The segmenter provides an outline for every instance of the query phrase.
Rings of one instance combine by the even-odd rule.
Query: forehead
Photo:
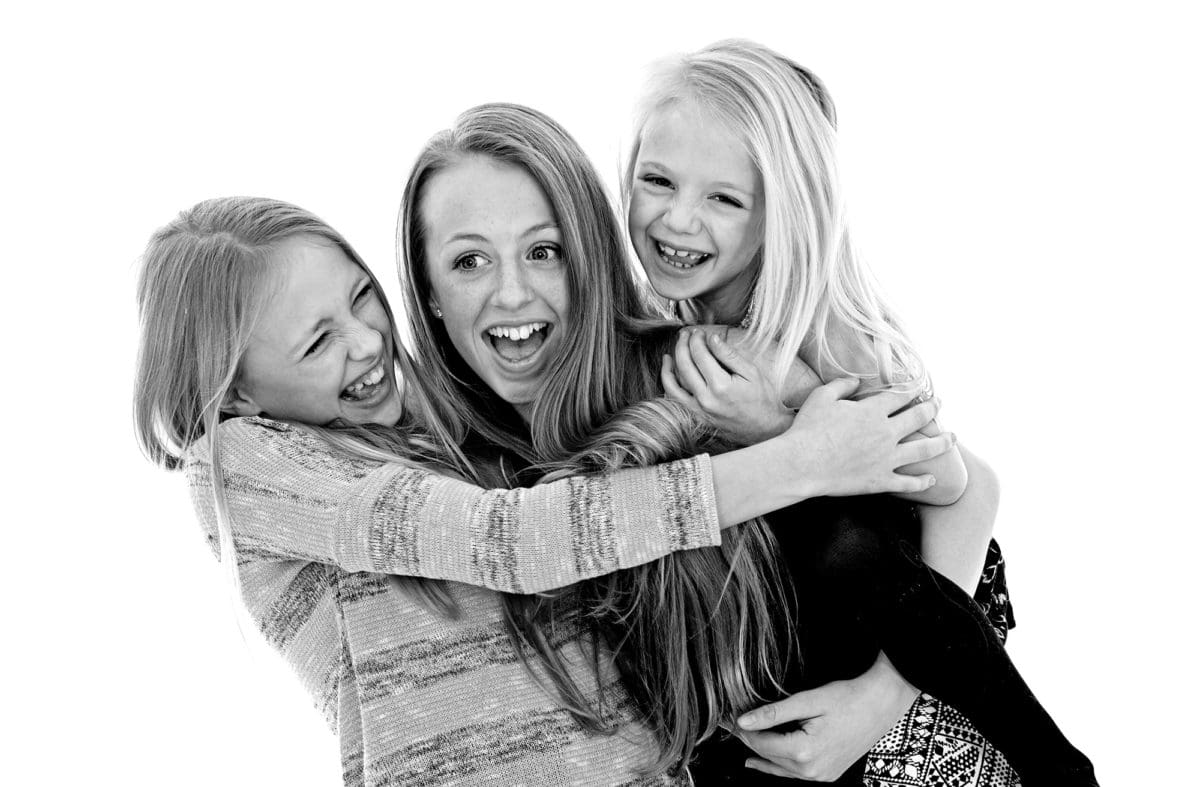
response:
[[[346,303],[346,294],[367,274],[338,247],[322,239],[310,236],[298,236],[287,240],[276,248],[269,257],[271,273],[266,284],[271,290],[257,335],[265,340],[291,340],[298,334],[310,329],[320,319],[331,316]]]
[[[736,177],[746,181],[757,176],[757,170],[741,137],[713,113],[703,110],[691,101],[676,101],[651,113],[643,130],[638,153],[639,161],[659,163],[668,166],[685,166],[691,171],[698,171],[717,179],[731,179]]]
[[[483,156],[471,156],[446,167],[431,178],[422,193],[420,215],[430,243],[439,244],[458,232],[489,235],[523,231],[532,225],[553,220],[553,209],[548,199],[534,178],[524,168]]]

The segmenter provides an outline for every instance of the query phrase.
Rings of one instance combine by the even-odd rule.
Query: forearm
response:
[[[712,457],[712,479],[715,492],[717,517],[721,527],[726,528],[799,502],[817,492],[805,485],[805,480],[794,475],[784,442],[777,437],[757,444]]]
[[[899,720],[919,695],[920,690],[901,675],[884,652],[880,652],[872,666],[860,678],[873,687],[880,717]]]
[[[710,461],[706,456],[645,468],[635,468],[602,475],[573,477],[527,489],[486,490],[412,465],[358,461],[338,454],[312,432],[278,422],[238,419],[222,425],[221,476],[229,523],[240,551],[281,559],[334,564],[346,570],[447,579],[507,592],[539,592],[650,561],[677,550],[720,543]],[[202,451],[188,463],[188,477],[200,518],[215,532],[218,521],[210,465]],[[735,506],[731,515],[744,513]]]
[[[920,506],[922,557],[929,566],[951,580],[969,595],[973,595],[981,575],[999,504],[999,488],[995,473],[984,463],[959,445],[964,464],[970,477],[962,496],[953,504],[944,506]]]

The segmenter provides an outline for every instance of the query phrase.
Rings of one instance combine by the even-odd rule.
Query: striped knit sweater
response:
[[[345,785],[608,785],[638,782],[637,772],[658,753],[649,731],[639,723],[614,671],[605,666],[594,676],[590,650],[583,638],[566,636],[560,646],[580,687],[591,687],[619,728],[613,735],[587,734],[522,665],[505,632],[498,591],[533,593],[656,559],[672,551],[717,544],[720,536],[708,456],[601,476],[573,478],[528,489],[486,490],[426,471],[335,456],[317,435],[281,422],[249,417],[221,425],[221,461],[245,604],[269,643],[290,663],[340,739]],[[197,514],[215,550],[217,527],[206,440],[190,449],[185,468]],[[462,614],[450,620],[415,602],[387,576],[393,574],[445,579]]]

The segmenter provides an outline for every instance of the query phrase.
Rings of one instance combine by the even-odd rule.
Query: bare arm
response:
[[[922,523],[921,540],[922,557],[928,565],[951,580],[970,595],[974,594],[983,568],[999,504],[999,484],[995,472],[985,463],[962,446],[957,445],[971,479],[963,495],[953,504],[945,506],[920,506],[919,511]]]

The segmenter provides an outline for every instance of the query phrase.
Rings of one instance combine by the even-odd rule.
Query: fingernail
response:
[[[723,340],[720,335],[716,333],[713,333],[708,336],[714,344],[722,344]]]
[[[753,724],[755,720],[755,714],[751,713],[748,713],[741,716],[737,719],[737,725],[740,727],[746,727]]]
[[[928,486],[933,487],[936,483],[936,477],[931,476],[930,479]]]

